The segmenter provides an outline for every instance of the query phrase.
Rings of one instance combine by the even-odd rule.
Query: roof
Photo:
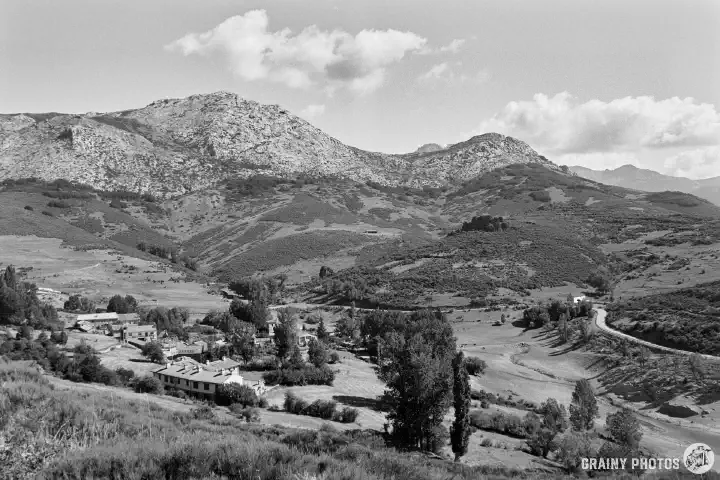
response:
[[[233,374],[227,371],[210,371],[205,369],[201,366],[199,371],[196,365],[185,362],[178,364],[169,364],[153,371],[153,373],[157,373],[187,380],[219,384],[225,383]]]
[[[205,365],[209,368],[216,369],[232,369],[239,366],[241,363],[228,358],[223,358],[223,360],[218,360]]]
[[[120,321],[126,322],[135,321],[139,321],[140,317],[139,314],[135,313],[129,313],[127,314],[117,314],[117,318],[118,317]]]
[[[118,320],[119,318],[117,313],[113,312],[109,312],[107,313],[83,314],[77,315],[76,319],[78,322],[83,321],[103,321]]]
[[[154,325],[129,325],[125,327],[125,331],[128,332],[137,332],[156,331],[156,326]]]

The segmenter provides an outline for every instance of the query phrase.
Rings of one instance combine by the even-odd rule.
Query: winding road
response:
[[[613,329],[606,324],[607,311],[601,308],[596,307],[595,324],[600,331],[604,333],[615,337],[624,339],[630,342],[648,347],[656,350],[660,350],[669,353],[689,356],[695,353],[666,347],[646,341],[637,338]],[[720,360],[720,357],[707,354],[698,354],[703,358],[709,360]]]

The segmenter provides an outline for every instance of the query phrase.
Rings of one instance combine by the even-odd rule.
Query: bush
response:
[[[140,378],[135,382],[133,387],[136,392],[142,393],[163,394],[164,390],[163,384],[158,378],[148,375]]]
[[[215,413],[212,408],[208,405],[203,405],[196,408],[191,409],[190,414],[194,419],[201,420],[211,420],[216,418]]]
[[[166,390],[165,394],[171,396],[182,399],[187,399],[188,397],[187,393],[183,390],[174,388]]]
[[[326,419],[334,419],[336,412],[336,402],[332,400],[316,400],[308,406],[304,412],[305,415]]]
[[[253,407],[246,407],[240,404],[232,404],[229,408],[232,413],[240,418],[244,419],[247,423],[256,423],[260,421],[260,414],[258,409]]]
[[[53,200],[49,202],[48,202],[47,206],[53,208],[59,208],[64,209],[71,208],[70,204],[64,201],[60,200]]]
[[[286,412],[301,415],[308,408],[308,404],[305,400],[301,399],[295,395],[291,390],[285,393],[285,398],[283,406]]]
[[[44,210],[40,213],[42,213],[44,215],[52,217],[56,216],[51,212]]]
[[[129,385],[135,377],[134,371],[120,367],[115,370],[115,373],[119,381],[124,385]]]
[[[292,368],[278,369],[264,373],[263,376],[265,383],[269,385],[295,386],[300,385],[333,385],[335,374],[329,367],[325,366],[319,368],[312,366],[304,366],[300,368]]]
[[[343,409],[335,413],[332,419],[335,421],[343,423],[354,423],[359,415],[359,411],[355,408],[348,407],[344,407]]]
[[[259,404],[259,400],[255,391],[246,385],[242,385],[230,383],[231,384],[223,384],[218,387],[216,393],[218,405],[241,405],[244,407],[254,407]]]
[[[470,375],[478,375],[483,374],[487,367],[487,365],[485,361],[477,357],[467,357],[465,361],[465,365],[467,370]]]
[[[35,209],[31,206],[27,205],[24,208],[24,209],[29,211],[33,211]]]
[[[519,417],[515,415],[510,415],[497,412],[490,414],[477,410],[470,413],[470,421],[471,425],[481,430],[492,431],[523,439],[526,435],[526,429],[523,420]]]
[[[340,357],[338,353],[336,352],[331,352],[330,357],[330,359],[329,363],[332,364],[340,363]]]

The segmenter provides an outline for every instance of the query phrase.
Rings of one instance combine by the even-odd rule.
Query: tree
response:
[[[578,472],[581,466],[581,462],[582,458],[587,458],[592,457],[592,450],[589,436],[585,433],[568,432],[558,443],[557,459],[565,468],[571,474]]]
[[[650,358],[651,354],[650,350],[648,348],[644,346],[640,346],[638,350],[638,359],[641,367],[645,367],[644,366],[649,358]]]
[[[696,381],[699,379],[703,380],[705,373],[705,367],[703,357],[696,353],[694,353],[688,357],[688,364],[692,374]]]
[[[252,335],[242,334],[238,334],[233,337],[233,345],[237,354],[243,358],[243,361],[247,364],[253,359],[256,353],[256,349],[254,343],[254,339]]]
[[[309,361],[318,368],[328,363],[329,357],[329,353],[326,345],[322,341],[314,339],[311,339],[309,346],[308,353]]]
[[[483,374],[487,367],[487,363],[483,360],[477,357],[468,357],[465,361],[465,368],[469,374],[475,376]]]
[[[589,275],[586,281],[589,285],[595,288],[601,293],[604,294],[611,290],[611,279],[610,274],[606,269],[601,269]]]
[[[219,385],[216,391],[218,404],[223,405],[241,404],[245,407],[253,407],[258,405],[259,401],[257,394],[252,388],[246,385],[241,385],[233,383],[229,383]]]
[[[505,313],[501,314],[501,319],[500,317],[501,324],[505,324],[507,320],[506,317]]]
[[[137,302],[133,296],[129,295],[123,297],[120,295],[114,295],[110,300],[107,306],[107,312],[115,312],[119,314],[123,314],[132,313],[136,311],[137,307]]]
[[[319,273],[319,278],[322,279],[328,276],[329,276],[333,275],[334,271],[329,267],[325,266],[322,266]]]
[[[562,312],[559,317],[558,326],[558,331],[563,342],[567,342],[569,338],[567,316]]]
[[[455,416],[455,420],[451,428],[450,434],[452,449],[455,455],[455,461],[457,462],[467,453],[470,433],[469,415],[470,403],[470,392],[469,375],[465,365],[464,357],[462,352],[458,352],[453,360],[453,393]]]
[[[165,359],[162,347],[158,342],[148,342],[141,348],[142,355],[149,359],[151,361],[157,363],[164,363]]]
[[[439,427],[450,407],[453,378],[452,361],[455,355],[455,340],[452,329],[444,314],[438,311],[426,310],[412,313],[398,328],[385,332],[379,345],[378,364],[378,374],[386,384],[384,399],[388,409],[387,419],[392,428],[392,438],[399,445],[426,450],[431,450],[440,443],[443,432]]]
[[[539,406],[538,412],[541,416],[541,422],[538,429],[537,423],[533,422],[528,437],[527,443],[533,453],[547,457],[548,453],[557,449],[559,444],[555,441],[556,436],[567,428],[566,410],[563,405],[559,404],[556,399],[549,398]]]
[[[621,446],[626,447],[630,450],[636,450],[639,446],[640,441],[643,435],[638,421],[632,411],[626,408],[624,408],[616,412],[608,414],[606,421],[606,428],[612,439]]]
[[[278,312],[279,325],[275,329],[275,341],[277,349],[277,357],[282,361],[292,356],[295,350],[299,350],[298,343],[298,335],[296,319],[287,309],[283,309]]]
[[[318,340],[322,341],[323,342],[327,342],[329,339],[329,335],[326,329],[324,324],[324,320],[321,318],[316,332]]]
[[[134,391],[141,393],[150,393],[159,395],[163,393],[164,389],[163,383],[159,379],[155,377],[150,375],[145,376],[140,378],[135,382],[134,387]]]
[[[64,303],[63,308],[66,312],[67,311],[94,312],[95,306],[89,299],[83,296],[77,295],[73,295]]]
[[[582,432],[593,428],[594,423],[594,419],[599,417],[597,401],[592,387],[587,379],[582,379],[577,381],[572,396],[571,404],[569,408],[570,412],[570,421],[574,430]]]

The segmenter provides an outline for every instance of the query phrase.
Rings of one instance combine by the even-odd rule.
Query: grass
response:
[[[380,434],[360,431],[340,432],[328,427],[315,432],[274,427],[249,426],[241,420],[216,417],[202,421],[187,413],[181,413],[160,407],[150,401],[141,402],[113,396],[110,392],[56,391],[29,363],[6,363],[0,359],[0,379],[4,387],[0,392],[0,420],[3,426],[3,473],[13,478],[164,478],[168,479],[231,478],[285,479],[308,478],[363,480],[377,479],[414,480],[455,478],[459,479],[518,478],[543,478],[541,474],[515,471],[501,467],[470,467],[447,461],[429,459],[422,455],[409,455],[386,448]]]

